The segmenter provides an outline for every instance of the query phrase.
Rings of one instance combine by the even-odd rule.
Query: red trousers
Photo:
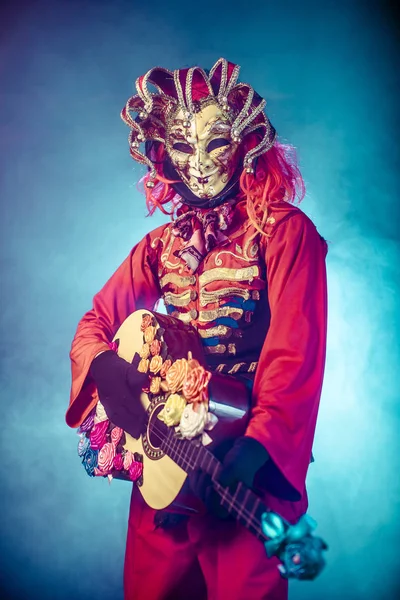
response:
[[[278,560],[267,558],[263,544],[240,524],[222,521],[210,516],[193,516],[170,529],[154,528],[154,511],[145,504],[138,491],[134,489],[132,496],[128,528],[124,575],[125,600],[288,600],[288,585],[277,570]]]

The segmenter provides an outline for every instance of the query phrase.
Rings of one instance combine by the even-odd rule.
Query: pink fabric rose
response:
[[[97,476],[101,476],[105,477],[107,474],[108,473],[104,472],[100,469],[96,467],[94,469],[94,475]]]
[[[121,454],[116,454],[113,460],[113,465],[115,469],[119,471],[123,469],[124,463],[123,455]]]
[[[129,470],[129,469],[131,465],[134,460],[134,456],[133,453],[128,450],[127,450],[124,457],[123,464],[124,470]]]
[[[129,469],[129,479],[134,482],[138,480],[141,476],[143,472],[143,463],[138,461],[133,461]]]
[[[117,446],[123,434],[123,429],[118,427],[114,427],[111,432],[111,441],[115,447],[116,446]]]
[[[91,430],[94,424],[94,420],[96,409],[97,408],[94,408],[85,419],[80,426],[78,430],[78,433],[85,433]]]
[[[109,421],[107,420],[95,424],[90,433],[90,443],[93,450],[99,450],[107,441],[106,433],[109,425]]]
[[[98,456],[98,468],[104,472],[108,473],[111,469],[113,465],[113,460],[115,456],[115,446],[111,443],[106,443],[100,450]]]

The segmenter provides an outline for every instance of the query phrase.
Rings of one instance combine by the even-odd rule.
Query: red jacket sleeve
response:
[[[89,370],[92,360],[100,351],[109,349],[108,343],[112,340],[116,331],[129,314],[136,310],[144,308],[152,309],[161,295],[157,275],[157,252],[152,246],[157,245],[156,230],[153,234],[149,234],[135,247],[102,289],[93,299],[93,308],[84,315],[78,325],[70,353],[72,373],[72,383],[69,408],[66,414],[66,421],[69,426],[76,427],[82,422],[98,400],[96,387],[90,375]]]
[[[289,492],[290,499],[299,499],[304,492],[306,474],[310,460],[324,372],[326,344],[327,298],[325,261],[327,246],[308,217],[297,209],[278,223],[267,243],[266,262],[269,300],[271,312],[271,322],[262,350],[253,388],[253,408],[246,434],[261,442],[269,452],[272,466]]]

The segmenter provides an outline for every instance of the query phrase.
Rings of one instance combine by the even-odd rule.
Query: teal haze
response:
[[[291,600],[378,600],[398,597],[400,494],[398,375],[398,221],[398,91],[397,44],[390,11],[364,2],[293,2],[219,3],[132,2],[128,1],[31,1],[2,9],[0,125],[1,177],[0,181],[2,262],[0,327],[1,331],[1,598],[55,600],[122,600],[122,573],[130,484],[89,478],[79,464],[76,433],[64,424],[70,386],[69,347],[79,319],[91,306],[91,299],[144,233],[167,220],[162,214],[147,219],[143,197],[135,187],[143,171],[128,157],[127,128],[119,118],[120,109],[132,93],[134,79],[156,64],[170,69],[198,64],[208,68],[221,56],[242,65],[241,77],[267,99],[267,112],[281,138],[296,145],[308,192],[302,206],[329,243],[329,332],[326,374],[314,451],[316,459],[309,472],[310,513],[318,522],[318,532],[329,542],[328,567],[317,582],[292,584]],[[204,8],[215,7],[212,17]]]

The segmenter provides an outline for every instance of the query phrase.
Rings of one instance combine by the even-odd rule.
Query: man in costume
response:
[[[73,428],[80,424],[100,398],[111,420],[136,438],[141,433],[136,407],[143,380],[136,369],[108,348],[117,329],[129,314],[140,308],[153,309],[161,297],[169,314],[195,326],[203,344],[208,366],[216,378],[225,374],[246,378],[252,384],[252,408],[245,435],[237,440],[224,459],[221,480],[225,486],[241,480],[251,487],[261,477],[265,504],[293,523],[308,509],[305,479],[310,460],[324,370],[326,338],[326,244],[308,217],[293,202],[304,197],[304,187],[291,147],[278,142],[275,130],[264,111],[265,102],[248,84],[238,83],[239,67],[221,58],[208,73],[198,67],[173,71],[155,67],[136,81],[137,94],[129,99],[121,115],[130,128],[130,153],[135,160],[149,167],[143,184],[149,211],[169,209],[173,220],[149,233],[135,248],[94,298],[93,307],[80,321],[71,351],[73,381],[67,423]],[[275,558],[267,558],[263,544],[240,524],[219,518],[209,501],[210,512],[181,519],[159,519],[133,489],[129,520],[124,574],[126,600],[205,599],[219,600],[287,599],[287,581],[280,576]],[[192,486],[208,499],[210,490],[200,476]]]

